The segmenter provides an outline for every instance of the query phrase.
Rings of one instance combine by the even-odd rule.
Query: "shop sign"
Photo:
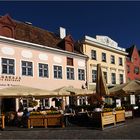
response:
[[[20,82],[21,78],[20,76],[6,76],[2,75],[1,77],[0,75],[0,81],[15,81]]]
[[[0,84],[0,87],[7,87],[16,86],[18,85],[12,84]]]

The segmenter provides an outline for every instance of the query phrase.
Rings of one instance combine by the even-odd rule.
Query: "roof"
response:
[[[55,34],[46,30],[30,25],[29,25],[25,23],[15,21],[16,25],[15,32],[15,39],[29,42],[33,43],[47,46],[52,47],[58,48],[57,44],[63,40],[61,39]]]
[[[126,49],[127,54],[128,52],[128,57],[131,57],[135,47],[136,47],[136,45],[132,45],[132,46]]]
[[[76,50],[74,44],[74,42],[71,35],[67,35],[64,39],[61,39],[58,34],[54,33],[49,31],[32,25],[31,23],[27,22],[26,23],[12,19],[7,13],[5,16],[0,16],[0,22],[9,26],[12,27],[12,32],[14,29],[14,36],[11,36],[11,38],[13,38],[17,40],[19,40],[36,44],[47,46],[53,48],[55,48],[68,51],[64,46],[68,44],[71,44],[74,49],[72,52],[80,54],[83,54],[79,52],[81,51]],[[4,36],[3,34],[2,36]],[[66,43],[67,42],[69,43]]]

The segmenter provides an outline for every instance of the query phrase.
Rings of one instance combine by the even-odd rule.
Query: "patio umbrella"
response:
[[[101,68],[101,64],[97,64],[97,73],[96,86],[96,94],[101,97],[109,95],[109,91],[106,85],[106,82]]]
[[[59,95],[68,95],[68,96],[72,94],[70,93],[74,93],[74,95],[78,96],[82,95],[82,96],[86,95],[90,95],[94,93],[92,92],[94,91],[85,89],[76,88],[72,86],[66,86],[53,90],[54,92],[58,92]]]
[[[64,87],[61,87],[57,89],[53,90],[53,91],[58,93],[58,95],[60,95],[61,97],[61,95],[65,96],[69,96],[70,94],[70,92],[66,90],[69,88],[66,86],[62,86]]]
[[[119,85],[118,85],[114,87],[109,90],[111,94],[109,95],[116,96],[126,96],[133,93],[134,94],[140,94],[140,81],[136,80],[131,80],[133,81],[130,81],[126,83]]]
[[[57,95],[57,93],[55,92],[42,89],[41,89],[30,87],[19,85],[16,86],[8,87],[1,89],[0,90],[0,97],[16,97],[27,96],[25,97],[30,96],[39,97],[46,96],[50,96]]]
[[[99,104],[103,104],[103,97],[104,97],[109,95],[109,91],[106,85],[106,81],[105,81],[103,73],[101,68],[101,64],[97,64],[97,71],[96,86],[96,94],[93,94],[90,99],[90,104],[94,104],[95,102],[95,101],[99,103]]]

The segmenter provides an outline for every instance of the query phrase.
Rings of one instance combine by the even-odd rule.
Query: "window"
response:
[[[79,105],[86,105],[86,97],[80,97],[79,100]]]
[[[127,73],[131,72],[130,71],[130,67],[131,66],[127,65]]]
[[[62,79],[62,66],[56,66],[55,64],[54,69],[54,78],[58,79]]]
[[[23,99],[23,107],[28,107],[28,101],[25,99]]]
[[[49,107],[49,99],[47,98],[45,99],[40,99],[40,106],[42,110],[44,107]]]
[[[92,82],[96,82],[97,72],[96,70],[92,70]]]
[[[120,79],[120,84],[123,84],[123,74],[121,74],[119,75]]]
[[[22,61],[22,75],[29,76],[33,76],[33,69],[32,62],[24,61]]]
[[[123,58],[119,57],[119,65],[123,66],[121,65],[123,65],[122,59]]]
[[[14,75],[15,74],[14,67],[15,63],[14,65],[14,61],[15,60],[11,59],[2,58],[2,74],[10,74]]]
[[[67,57],[67,65],[73,66],[73,58],[71,58]]]
[[[116,74],[115,73],[111,73],[111,78],[112,84],[116,84]]]
[[[105,62],[106,62],[106,53],[102,53],[102,61]]]
[[[91,59],[97,60],[96,59],[96,51],[95,50],[91,50]]]
[[[48,77],[48,64],[43,64],[39,63],[39,77]]]
[[[103,72],[105,80],[106,80],[106,84],[107,82],[107,72]]]
[[[74,68],[67,67],[67,79],[72,80],[74,80]]]
[[[137,74],[139,74],[139,67],[135,67],[134,69],[134,73]]]
[[[115,58],[112,54],[111,57],[111,64],[115,64]]]
[[[85,80],[85,73],[84,69],[78,69],[78,79],[81,80]]]

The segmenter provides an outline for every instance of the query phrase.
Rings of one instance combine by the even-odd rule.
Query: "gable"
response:
[[[0,19],[0,23],[4,25],[9,26],[15,27],[16,25],[13,21],[11,17],[7,14],[6,15],[1,17]]]

